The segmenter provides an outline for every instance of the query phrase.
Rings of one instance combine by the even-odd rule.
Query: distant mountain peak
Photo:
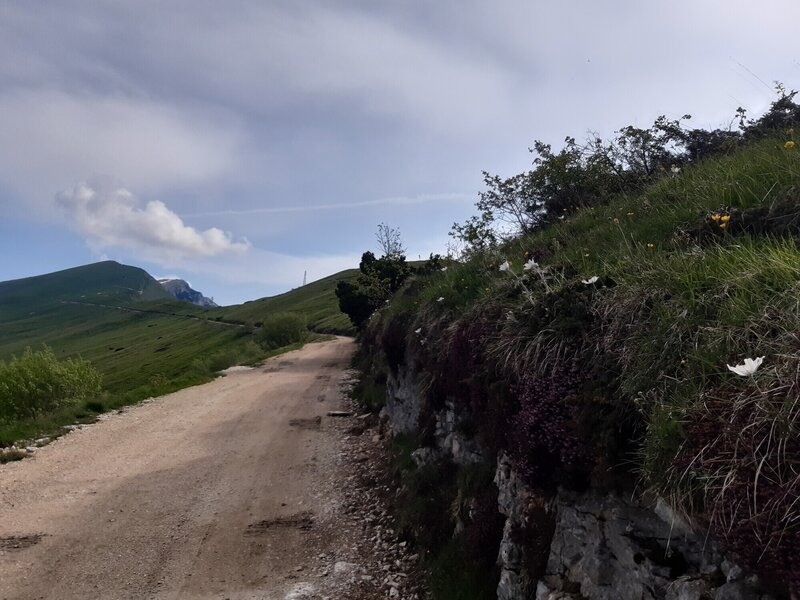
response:
[[[210,298],[206,297],[200,292],[192,288],[185,280],[178,278],[158,278],[158,282],[166,292],[176,299],[182,301],[203,307],[214,307],[219,306]]]

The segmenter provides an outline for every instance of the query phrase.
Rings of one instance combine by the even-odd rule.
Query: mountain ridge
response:
[[[200,292],[192,288],[190,284],[185,280],[178,278],[158,278],[157,281],[168,294],[178,300],[202,307],[219,307],[212,298],[207,297]]]
[[[122,264],[115,261],[101,261],[40,275],[0,282],[0,321],[10,320],[31,312],[66,301],[81,301],[97,300],[127,303],[133,301],[160,300],[171,297],[152,276],[141,268]]]

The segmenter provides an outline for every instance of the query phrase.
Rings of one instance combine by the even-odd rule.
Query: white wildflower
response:
[[[446,266],[445,266],[440,269],[443,272],[447,271],[448,267]]]
[[[438,298],[437,298],[436,302],[441,302],[445,300],[445,298],[441,296]]]
[[[524,265],[523,270],[528,271],[539,267],[534,258],[530,258]]]
[[[421,334],[422,329],[421,327],[417,329],[413,332],[416,334]]]
[[[510,263],[506,260],[499,266],[499,270],[502,271],[509,271],[510,269]]]
[[[589,285],[593,284],[598,281],[599,277],[597,276],[593,276],[588,279],[582,280],[583,285],[584,284]]]
[[[763,362],[764,356],[753,359],[749,358],[744,358],[744,363],[736,366],[727,365],[729,370],[740,376],[746,376],[754,374]]]

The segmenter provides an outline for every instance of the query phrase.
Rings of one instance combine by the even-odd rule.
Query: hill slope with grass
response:
[[[333,292],[337,279],[351,275],[345,272],[281,295],[233,307],[203,308],[173,299],[154,278],[141,269],[107,261],[45,275],[0,283],[0,361],[22,356],[27,347],[38,351],[46,344],[58,360],[81,357],[90,362],[103,376],[103,393],[89,402],[97,410],[104,410],[207,381],[218,371],[235,364],[254,364],[267,356],[316,338],[323,332],[347,333],[352,330],[347,317],[339,312],[337,300]],[[33,435],[53,425],[92,416],[85,406],[69,406],[54,415],[40,415],[34,419],[0,422],[0,443],[7,443]]]
[[[330,333],[344,335],[353,335],[355,331],[348,317],[340,311],[335,289],[338,281],[354,279],[359,271],[355,269],[349,269],[324,278],[282,294],[219,309],[208,312],[215,317],[220,316],[223,320],[238,321],[253,325],[263,320],[265,315],[275,312],[293,312],[302,314],[307,318],[309,329],[321,333]]]
[[[0,282],[0,322],[5,322],[58,305],[64,301],[109,302],[114,303],[149,300],[165,299],[170,297],[156,280],[140,268],[122,265],[114,261],[105,261],[48,274],[4,282]]]
[[[457,483],[472,472],[459,464],[410,462],[409,451],[442,447],[441,433],[453,419],[460,448],[478,448],[490,466],[504,455],[518,477],[547,507],[561,490],[660,498],[702,530],[706,527],[740,566],[759,573],[779,598],[800,590],[795,554],[800,547],[800,338],[800,156],[790,128],[755,138],[708,159],[689,162],[658,177],[640,191],[610,195],[594,205],[574,208],[525,234],[473,249],[467,260],[450,262],[446,271],[409,279],[388,306],[375,312],[362,333],[364,378],[356,392],[375,408],[389,401],[389,410],[413,421],[409,432],[399,437],[400,479],[406,502],[397,507],[409,537],[428,541],[435,589],[463,589],[462,573],[482,569],[488,579],[500,576],[495,568],[502,531],[454,512],[452,506],[469,506],[473,514],[491,514],[498,500],[491,473],[476,486]],[[529,561],[522,573],[535,582],[544,572],[555,517],[542,513],[535,529],[517,531],[503,543],[526,540]],[[493,598],[496,583],[486,592],[441,592],[437,598]],[[447,490],[429,486],[436,479],[453,483]],[[733,368],[758,357],[759,368]],[[431,541],[432,522],[442,535]]]

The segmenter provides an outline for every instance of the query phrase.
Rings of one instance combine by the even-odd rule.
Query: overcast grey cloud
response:
[[[206,122],[189,111],[143,99],[67,93],[61,90],[18,90],[0,93],[0,139],[14,142],[0,145],[0,174],[5,184],[19,191],[27,208],[49,208],[56,188],[74,183],[76,179],[98,175],[118,177],[137,189],[156,191],[167,185],[197,186],[231,172],[241,134],[234,128]]]
[[[535,138],[558,145],[566,135],[583,136],[589,129],[607,135],[627,123],[646,125],[661,113],[673,117],[691,113],[697,126],[726,126],[738,105],[759,113],[773,98],[773,81],[800,88],[800,63],[793,43],[800,7],[796,0],[741,1],[641,0],[370,2],[211,0],[112,2],[105,0],[0,2],[0,218],[23,225],[14,229],[36,232],[36,223],[58,228],[62,212],[53,210],[56,195],[82,181],[112,180],[148,202],[157,199],[186,227],[198,233],[216,229],[229,232],[232,245],[249,239],[252,247],[235,260],[182,253],[180,262],[200,288],[224,302],[280,291],[291,277],[300,283],[304,264],[341,265],[372,245],[376,223],[386,221],[401,228],[412,256],[443,248],[450,223],[466,218],[481,186],[481,169],[511,176],[530,165],[529,147]],[[136,243],[114,245],[120,260],[155,264],[151,245]],[[88,261],[97,248],[98,237],[79,227],[89,243],[84,256],[74,252],[75,264]],[[41,259],[28,269],[49,270]],[[17,262],[5,266],[6,273],[17,274]],[[254,255],[267,263],[248,264]]]

